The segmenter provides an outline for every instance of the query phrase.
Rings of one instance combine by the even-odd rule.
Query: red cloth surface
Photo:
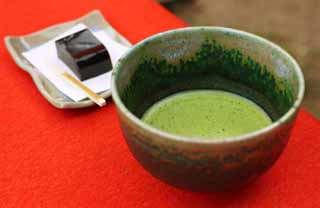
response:
[[[320,207],[320,122],[304,110],[300,112],[295,128],[287,148],[275,165],[254,184],[236,193],[223,194],[207,193],[194,193],[177,189],[163,183],[149,175],[132,157],[121,134],[114,105],[109,98],[107,106],[101,109],[97,107],[79,110],[59,110],[50,105],[39,93],[28,74],[17,67],[1,41],[0,46],[0,174],[0,207],[134,207],[170,207],[174,208],[187,207]],[[100,9],[108,21],[121,33],[134,43],[152,34],[187,25],[152,0],[99,0],[81,1],[67,0],[62,1],[52,0],[39,1],[0,0],[0,38],[3,39],[5,35],[23,35],[57,23],[73,19],[83,15],[93,9]]]

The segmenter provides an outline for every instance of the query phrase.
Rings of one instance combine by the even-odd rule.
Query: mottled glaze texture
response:
[[[297,110],[300,105],[304,89],[303,77],[299,68],[295,61],[281,49],[273,44],[256,36],[235,30],[220,28],[189,28],[172,31],[154,36],[138,44],[125,55],[116,66],[112,83],[112,92],[119,114],[121,126],[130,149],[141,165],[154,176],[175,186],[197,191],[216,191],[232,189],[246,184],[264,172],[277,160],[287,143]],[[167,96],[177,92],[191,89],[214,89],[230,91],[239,94],[252,100],[261,106],[271,117],[273,121],[272,125],[254,133],[232,138],[227,138],[217,141],[208,139],[186,138],[165,133],[148,126],[139,120],[144,112],[154,103]]]

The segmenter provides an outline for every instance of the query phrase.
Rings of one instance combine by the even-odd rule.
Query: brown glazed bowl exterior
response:
[[[133,155],[145,169],[157,178],[167,183],[177,187],[194,191],[222,191],[236,189],[247,184],[255,179],[271,167],[279,157],[286,146],[299,108],[304,94],[304,81],[302,73],[298,65],[294,59],[278,46],[260,37],[244,32],[232,29],[217,27],[193,27],[170,31],[153,36],[141,42],[128,51],[119,62],[116,66],[112,79],[112,94],[117,110],[124,137]],[[119,86],[125,85],[130,81],[131,71],[135,68],[134,64],[139,62],[141,51],[146,51],[153,42],[166,38],[179,40],[185,33],[189,35],[194,33],[198,40],[202,33],[217,34],[217,41],[220,41],[227,45],[228,41],[224,40],[222,36],[230,37],[233,36],[239,39],[239,44],[233,47],[240,47],[242,39],[246,40],[248,51],[251,50],[248,41],[252,41],[254,48],[257,43],[267,46],[264,53],[271,53],[270,50],[276,51],[276,56],[285,58],[297,78],[296,81],[298,87],[295,99],[289,110],[267,127],[252,133],[230,138],[225,138],[216,140],[212,139],[201,139],[184,137],[167,133],[154,128],[144,123],[128,109],[122,100],[119,91]],[[127,59],[137,59],[128,65]],[[190,41],[189,45],[196,44],[197,41]],[[187,51],[182,49],[176,53],[181,55],[181,51]],[[166,50],[172,50],[168,46]],[[124,73],[119,73],[122,71],[127,71]],[[176,56],[169,55],[171,58]],[[192,51],[192,47],[188,52]]]

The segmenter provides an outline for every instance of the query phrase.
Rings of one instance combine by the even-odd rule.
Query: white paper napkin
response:
[[[73,100],[75,101],[79,101],[87,97],[82,91],[72,85],[67,81],[62,78],[53,68],[57,68],[62,71],[66,71],[75,77],[74,73],[58,58],[55,45],[55,40],[62,38],[71,34],[87,28],[84,24],[78,24],[69,30],[50,41],[40,46],[23,53],[23,56],[32,64],[52,83],[62,92]],[[93,34],[107,49],[110,55],[113,67],[118,60],[124,52],[128,51],[128,48],[111,39],[108,34],[101,30],[94,31],[90,30]],[[110,89],[111,71],[81,82],[88,87],[96,93],[98,93]]]

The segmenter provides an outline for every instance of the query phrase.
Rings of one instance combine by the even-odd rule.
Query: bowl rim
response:
[[[242,141],[262,135],[272,131],[288,121],[293,117],[300,107],[304,96],[305,88],[305,83],[302,71],[296,60],[287,52],[278,45],[266,39],[254,34],[236,29],[216,26],[194,26],[192,27],[188,27],[170,30],[153,35],[139,42],[127,51],[119,60],[115,65],[111,80],[111,89],[113,101],[118,109],[128,119],[140,128],[156,136],[170,140],[189,143],[206,144],[221,144],[239,141]],[[143,122],[127,109],[120,97],[116,85],[118,70],[121,70],[123,64],[123,60],[131,55],[142,46],[151,41],[159,39],[163,36],[181,32],[202,31],[223,32],[229,32],[250,38],[266,44],[277,50],[291,62],[298,77],[298,95],[294,103],[288,111],[277,120],[271,124],[263,128],[256,131],[241,135],[216,139],[203,137],[190,137],[171,134],[153,127],[150,125]]]

